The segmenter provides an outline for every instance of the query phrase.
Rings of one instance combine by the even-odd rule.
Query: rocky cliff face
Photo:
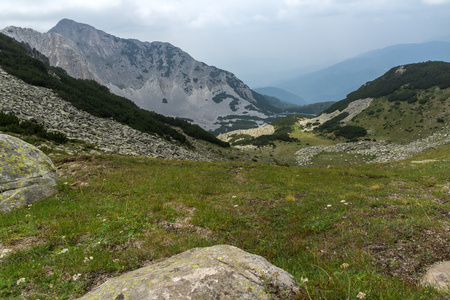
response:
[[[223,131],[237,120],[245,120],[255,125],[262,125],[270,113],[266,110],[267,102],[231,73],[195,60],[180,49],[168,43],[156,42],[149,43],[130,39],[121,39],[89,26],[64,19],[47,33],[42,34],[34,30],[8,26],[2,32],[18,41],[26,43],[50,58],[50,65],[64,68],[70,75],[77,78],[92,79],[107,86],[112,92],[130,99],[142,108],[170,116],[185,118],[201,126],[205,129]]]

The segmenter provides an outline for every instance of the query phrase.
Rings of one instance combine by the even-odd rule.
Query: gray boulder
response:
[[[50,196],[55,192],[58,181],[55,167],[51,160],[42,152],[37,148],[17,138],[4,134],[0,134],[0,211],[5,213],[10,211],[15,208],[22,207],[44,198]]]
[[[260,256],[250,254],[236,247],[225,245],[218,245],[213,247],[203,248],[195,248],[140,269],[125,274],[107,281],[79,299],[138,299],[142,300],[157,299],[290,299],[299,291],[296,282],[289,273],[271,264],[265,259]]]

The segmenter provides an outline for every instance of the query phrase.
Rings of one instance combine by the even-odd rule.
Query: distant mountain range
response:
[[[222,132],[233,125],[240,124],[245,127],[255,127],[262,124],[277,111],[263,96],[253,91],[245,84],[231,73],[195,60],[187,53],[169,43],[155,42],[143,42],[132,39],[122,39],[106,33],[86,24],[81,24],[71,20],[63,19],[47,33],[41,33],[34,30],[10,26],[4,29],[3,33],[30,46],[46,56],[52,66],[63,68],[68,74],[76,78],[94,80],[108,87],[113,93],[128,98],[142,108],[168,116],[183,118],[196,124],[209,131]]]
[[[373,80],[382,75],[390,69],[399,65],[429,61],[441,61],[450,62],[450,42],[444,42],[436,41],[417,44],[402,44],[368,52],[334,65],[312,73],[302,75],[283,82],[276,85],[276,87],[298,96],[304,100],[295,102],[294,103],[302,105],[306,102],[311,103],[327,101],[338,101],[344,99],[347,94],[357,89],[368,81]],[[279,93],[278,98],[282,100],[288,100]],[[257,89],[259,92],[267,89]]]
[[[274,87],[266,87],[262,88],[259,88],[253,89],[257,92],[261,94],[277,98],[283,101],[291,103],[291,104],[304,105],[308,104],[308,102],[304,100],[304,99],[297,95],[289,92],[280,88]]]

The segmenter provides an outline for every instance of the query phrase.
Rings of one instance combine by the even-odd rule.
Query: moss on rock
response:
[[[37,148],[17,138],[4,134],[0,134],[0,212],[8,212],[15,208],[22,207],[49,196],[54,193],[58,181],[55,167],[51,160],[42,152]]]

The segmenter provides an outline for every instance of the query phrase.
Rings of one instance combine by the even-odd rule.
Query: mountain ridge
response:
[[[110,93],[107,88],[92,80],[83,80],[72,78],[59,68],[51,67],[29,55],[29,49],[6,35],[0,34],[0,64],[5,71],[29,84],[39,87],[43,87],[52,90],[68,103],[96,117],[112,119],[146,133],[159,136],[169,141],[189,146],[189,141],[185,135],[226,147],[230,145],[224,144],[213,135],[201,129],[198,125],[194,125],[180,119],[168,117],[142,109],[130,100]]]
[[[266,119],[272,115],[275,109],[261,96],[253,91],[231,73],[195,60],[187,53],[169,43],[155,42],[143,42],[133,39],[122,39],[96,29],[90,25],[78,23],[64,18],[47,33],[42,34],[37,32],[10,26],[4,29],[4,33],[22,42],[26,42],[48,57],[52,65],[63,67],[71,75],[77,78],[92,79],[108,87],[113,93],[128,98],[142,108],[165,115],[191,120],[205,129],[212,131],[223,131],[241,117],[249,121],[255,126],[264,124]]]

